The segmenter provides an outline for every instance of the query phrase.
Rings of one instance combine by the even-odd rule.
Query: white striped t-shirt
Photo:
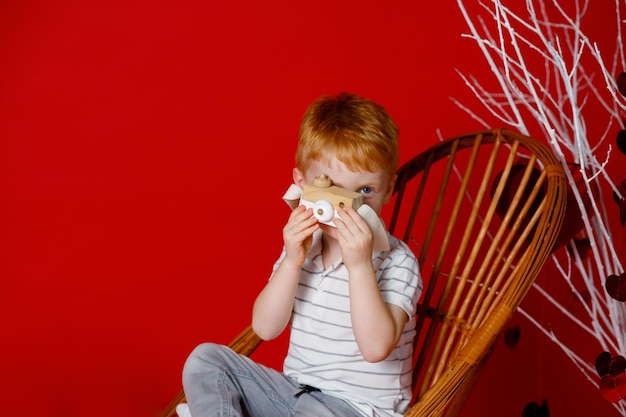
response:
[[[284,373],[300,384],[313,386],[329,394],[345,399],[365,416],[387,416],[400,417],[407,411],[411,396],[411,373],[416,304],[421,293],[422,285],[416,258],[405,243],[389,234],[390,251],[373,253],[373,263],[382,296],[386,303],[398,305],[406,311],[409,318],[397,346],[386,360],[376,363],[365,362],[358,348],[351,326],[349,299],[348,272],[341,259],[324,271],[321,256],[321,231],[314,235],[312,247],[303,266],[292,315],[289,349],[284,365]],[[284,257],[284,253],[276,264],[275,269]]]

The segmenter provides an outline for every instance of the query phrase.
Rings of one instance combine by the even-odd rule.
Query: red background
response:
[[[290,183],[298,124],[305,107],[319,95],[346,90],[374,99],[387,108],[401,128],[401,161],[438,140],[438,133],[448,136],[481,127],[450,102],[450,96],[470,102],[472,96],[454,70],[489,78],[482,57],[473,43],[460,35],[468,31],[455,2],[318,1],[314,2],[272,1],[39,1],[0,2],[0,355],[2,415],[30,416],[157,416],[181,388],[180,372],[187,354],[196,344],[208,340],[226,343],[249,323],[252,302],[265,281],[281,246],[281,229],[289,210],[280,197]],[[547,339],[518,315],[513,322],[522,326],[522,336],[516,350],[500,344],[463,416],[521,416],[525,403],[547,399],[553,416],[609,415],[615,412]],[[282,340],[262,346],[257,359],[274,366],[280,366]],[[593,2],[596,16],[611,15],[613,1]]]

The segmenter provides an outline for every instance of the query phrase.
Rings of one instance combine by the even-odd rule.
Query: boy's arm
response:
[[[394,349],[401,336],[408,318],[407,314],[403,309],[396,305],[386,303],[382,298],[371,262],[370,266],[354,267],[349,269],[350,282],[349,280],[351,317],[354,335],[360,350],[365,360],[369,362],[378,362],[384,360]]]
[[[252,322],[253,329],[258,336],[265,340],[270,340],[280,335],[287,325],[291,316],[296,292],[300,276],[301,268],[306,258],[307,251],[310,247],[313,233],[319,228],[318,221],[312,214],[312,209],[306,209],[303,205],[293,210],[286,225],[283,229],[283,237],[285,245],[285,255],[282,261],[268,282],[255,301],[253,309]]]
[[[371,259],[373,240],[371,231],[363,219],[352,209],[348,209],[343,212],[347,215],[341,217],[343,221],[338,222],[338,236],[344,263],[349,273],[350,308],[353,331],[360,350],[365,360],[369,362],[377,362],[385,359],[392,352],[401,336],[408,317],[405,311],[398,306],[386,303],[382,298]]]

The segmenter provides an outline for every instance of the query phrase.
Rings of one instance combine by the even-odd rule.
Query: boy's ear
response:
[[[305,182],[304,176],[300,170],[298,168],[294,168],[293,171],[293,183],[302,188],[304,186]]]
[[[385,195],[385,197],[383,201],[383,204],[387,204],[390,200],[393,194],[394,189],[397,178],[397,174],[395,174],[391,179],[389,182],[387,191]]]

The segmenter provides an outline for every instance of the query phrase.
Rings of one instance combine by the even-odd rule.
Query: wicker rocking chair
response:
[[[506,129],[473,132],[441,141],[404,164],[399,170],[395,193],[387,214],[390,232],[407,242],[418,258],[424,283],[424,290],[418,306],[417,333],[414,360],[414,401],[406,417],[458,416],[498,337],[531,286],[557,240],[565,212],[567,183],[560,162],[546,146],[531,138]],[[249,356],[261,342],[249,326],[229,345],[238,352]],[[175,406],[186,399],[182,391],[164,412],[163,417],[175,417]]]

